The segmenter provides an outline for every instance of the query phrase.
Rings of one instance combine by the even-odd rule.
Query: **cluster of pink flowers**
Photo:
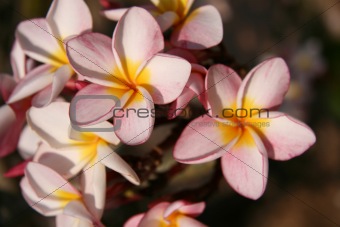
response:
[[[195,119],[187,125],[174,147],[173,154],[176,161],[189,164],[208,162],[220,158],[224,177],[231,187],[240,194],[251,199],[258,199],[264,192],[268,176],[268,159],[287,160],[304,153],[315,141],[314,133],[307,125],[283,113],[277,111],[289,87],[289,69],[282,58],[274,58],[263,62],[250,71],[243,81],[233,69],[224,65],[213,65],[206,69],[194,54],[217,45],[222,41],[223,27],[220,15],[213,6],[204,6],[191,11],[193,0],[151,0],[152,4],[148,6],[106,10],[102,13],[108,18],[118,21],[112,37],[92,32],[92,18],[88,7],[83,0],[54,0],[46,17],[23,21],[18,25],[11,55],[13,75],[1,74],[0,81],[1,94],[6,104],[0,108],[0,158],[18,150],[25,161],[9,171],[6,176],[24,176],[20,183],[23,196],[32,208],[46,216],[56,216],[57,226],[104,226],[101,221],[106,200],[106,167],[115,171],[137,186],[141,183],[138,175],[125,160],[115,152],[119,144],[138,145],[149,140],[156,118],[150,114],[139,116],[134,110],[154,111],[156,105],[168,104],[174,109],[184,108],[196,96],[209,114]],[[206,226],[193,218],[204,212],[205,202],[194,203],[180,200],[155,204],[148,212],[134,216],[126,222],[125,227],[142,226]],[[95,130],[85,130],[92,128],[112,128],[119,121],[121,125],[115,131]],[[67,181],[80,174],[79,184],[73,184]],[[172,32],[168,41],[164,39],[163,32]],[[169,120],[178,117],[179,111],[170,115]],[[257,110],[250,116],[247,110]],[[210,123],[218,127],[206,127]],[[255,127],[260,123],[267,127]]]

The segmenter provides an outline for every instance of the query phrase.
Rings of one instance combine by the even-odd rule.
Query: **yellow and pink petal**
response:
[[[237,107],[249,109],[253,108],[268,109],[278,107],[283,101],[284,97],[288,90],[290,81],[289,69],[284,60],[280,58],[273,58],[265,61],[260,64],[251,70],[243,81],[238,93],[237,98]]]
[[[71,0],[73,1],[65,0],[53,0],[52,4],[46,17],[48,23],[54,36],[59,39],[63,40],[68,37],[81,34],[85,32],[88,32],[92,30],[92,17],[89,9],[84,0]]]
[[[173,152],[174,158],[178,161],[182,163],[187,163],[191,164],[198,163],[202,163],[214,160],[224,155],[237,141],[242,131],[231,122],[227,121],[218,120],[205,115],[200,117],[199,117],[189,123],[182,133],[176,144]],[[190,141],[196,141],[193,143]]]
[[[255,200],[262,196],[265,190],[268,177],[268,159],[266,150],[259,136],[251,128],[245,128],[239,140],[230,150],[223,155],[221,164],[224,177],[231,187],[240,194],[248,198]]]

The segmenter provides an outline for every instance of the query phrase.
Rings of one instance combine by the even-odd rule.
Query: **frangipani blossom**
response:
[[[6,104],[0,107],[0,126],[1,124],[0,133],[0,157],[3,157],[13,152],[17,145],[20,134],[25,122],[25,112],[27,109],[27,105],[23,105],[21,109],[15,109],[11,106]],[[1,73],[0,78],[0,91],[4,99],[6,100],[6,94],[10,94],[12,89],[16,84],[13,77]]]
[[[46,216],[54,216],[58,215],[57,227],[66,226],[59,223],[69,223],[69,216],[82,220],[80,222],[88,223],[84,226],[93,226],[92,223],[98,226],[103,226],[100,221],[101,216],[98,216],[92,213],[90,208],[95,209],[95,204],[90,200],[86,200],[81,193],[55,171],[41,164],[33,162],[30,162],[27,166],[25,172],[25,177],[22,179],[20,184],[23,195],[28,204],[39,213]],[[93,194],[88,196],[94,196]]]
[[[165,31],[174,25],[174,30],[171,36],[171,43],[175,46],[188,49],[206,49],[215,46],[221,42],[223,37],[223,26],[221,17],[216,8],[210,5],[199,7],[189,14],[189,12],[194,0],[149,0],[153,3],[154,7],[145,7],[155,18],[163,31]],[[103,12],[106,17],[116,21],[120,19],[127,9],[125,8],[119,9],[107,10]]]
[[[170,227],[174,226],[179,227],[202,227],[207,226],[193,219],[202,213],[205,208],[205,202],[195,203],[189,203],[181,200],[170,203],[168,202],[163,202],[159,203],[153,207],[146,213],[139,214],[132,217],[124,224],[124,227],[160,227],[158,226],[166,227],[166,226]]]
[[[208,103],[210,108],[210,117],[206,115],[193,120],[183,132],[176,144],[174,151],[174,156],[177,161],[184,163],[201,163],[210,161],[221,157],[223,174],[228,183],[239,193],[248,198],[257,199],[262,195],[265,189],[268,175],[268,157],[277,160],[287,160],[301,154],[314,144],[316,139],[312,130],[305,124],[283,113],[269,110],[276,108],[281,104],[289,86],[289,72],[287,66],[281,58],[275,58],[266,61],[251,70],[242,82],[239,76],[231,68],[221,65],[212,66],[209,70],[206,81]]]
[[[154,120],[152,113],[155,104],[166,104],[175,100],[181,93],[190,75],[191,65],[184,59],[174,56],[158,53],[164,49],[163,36],[157,23],[147,11],[141,8],[133,7],[127,11],[118,23],[113,35],[113,40],[103,35],[95,33],[85,34],[70,40],[67,44],[67,53],[71,64],[77,72],[85,77],[85,79],[94,83],[82,89],[72,101],[72,105],[76,107],[76,114],[76,119],[71,119],[73,124],[88,125],[104,121],[114,116],[121,121],[121,127],[115,132],[122,142],[132,145],[140,144],[146,141],[149,137],[153,128]],[[104,95],[120,99],[119,105],[109,98],[94,99],[99,95]],[[145,111],[143,117],[136,113],[141,110]],[[81,54],[73,49],[81,50]]]
[[[75,73],[69,63],[64,45],[66,40],[74,36],[92,30],[92,18],[89,9],[83,0],[54,0],[46,17],[24,21],[19,24],[16,32],[16,36],[26,55],[35,60],[42,63],[44,63],[33,70],[24,78],[17,85],[9,98],[8,103],[13,103],[39,92],[33,99],[33,105],[39,107],[46,106],[59,95],[67,82]]]
[[[135,184],[139,184],[139,178],[127,163],[117,154],[113,150],[111,146],[119,143],[118,138],[111,132],[77,132],[71,128],[70,122],[68,114],[69,108],[69,103],[61,102],[52,102],[49,106],[42,108],[38,108],[32,107],[27,114],[28,123],[32,128],[45,142],[39,148],[37,152],[34,156],[33,161],[41,163],[53,169],[66,179],[76,175],[82,170],[81,178],[81,182],[83,186],[84,199],[94,204],[94,207],[89,207],[89,210],[98,217],[102,215],[103,209],[105,203],[106,177],[105,166],[123,175],[126,179]],[[108,122],[103,122],[93,127],[108,128],[113,126]]]
[[[0,107],[0,157],[3,157],[13,152],[17,146],[20,133],[26,121],[26,117],[25,114],[27,110],[31,105],[31,98],[29,97],[24,99],[17,103],[10,104],[6,104]],[[16,39],[13,45],[11,52],[11,64],[13,72],[13,76],[5,74],[0,74],[0,94],[5,102],[7,102],[10,96],[17,85],[26,75],[26,73],[30,71],[32,67],[32,62],[27,59],[20,45]]]

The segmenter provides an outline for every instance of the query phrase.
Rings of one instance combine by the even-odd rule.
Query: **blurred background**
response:
[[[317,142],[311,149],[301,156],[286,162],[270,161],[268,186],[264,194],[258,201],[248,200],[235,193],[223,179],[213,183],[206,180],[212,175],[211,164],[189,167],[179,176],[167,183],[175,190],[212,184],[217,188],[206,197],[207,209],[198,219],[210,226],[222,227],[227,226],[299,227],[340,226],[340,2],[336,0],[196,0],[193,9],[201,5],[212,4],[220,11],[224,24],[224,45],[229,55],[246,71],[270,56],[279,56],[285,59],[291,71],[291,85],[282,108],[283,111],[307,123],[316,132]],[[0,160],[0,226],[11,227],[54,226],[54,218],[45,218],[30,208],[22,198],[18,184],[20,179],[6,179],[2,174],[21,160],[16,153]],[[0,73],[11,73],[9,55],[14,38],[14,33],[18,23],[29,18],[44,17],[48,10],[51,0],[0,0]],[[125,206],[111,206],[106,213],[102,221],[109,226],[122,226],[125,220],[134,214],[146,211],[148,199],[145,201],[132,203]],[[111,36],[116,23],[103,18],[100,13],[103,7],[98,0],[87,0],[94,18],[94,30]],[[173,125],[166,127],[157,127],[153,135],[151,147],[163,140]],[[149,1],[125,1],[116,1],[125,6],[145,4]],[[161,172],[168,167],[162,166],[157,170]]]

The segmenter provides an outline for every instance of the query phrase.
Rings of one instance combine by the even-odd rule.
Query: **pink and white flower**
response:
[[[257,199],[264,193],[268,176],[268,157],[275,160],[288,160],[303,153],[314,144],[316,139],[312,130],[305,124],[283,113],[272,110],[281,104],[289,86],[289,72],[287,66],[281,58],[274,58],[260,64],[250,71],[242,83],[237,73],[227,66],[215,65],[210,68],[206,79],[207,98],[211,117],[206,115],[193,120],[183,132],[176,144],[174,151],[174,156],[177,161],[184,163],[204,163],[221,157],[223,174],[228,183],[240,194],[251,199]]]
[[[69,103],[61,102],[54,102],[46,107],[40,108],[31,107],[27,115],[27,119],[29,124],[32,128],[44,141],[39,147],[33,158],[34,162],[40,163],[54,170],[64,178],[68,179],[76,175],[82,171],[81,178],[83,197],[87,202],[95,204],[91,207],[88,207],[89,211],[98,218],[102,215],[105,202],[106,182],[106,175],[105,166],[119,173],[132,183],[139,185],[139,178],[127,163],[113,150],[119,143],[118,138],[111,132],[78,132],[71,128],[70,122],[68,114],[69,108]],[[96,127],[107,128],[113,125],[105,121],[94,126]]]
[[[171,43],[177,47],[189,49],[206,49],[215,46],[221,42],[223,37],[223,26],[221,17],[216,8],[210,5],[200,7],[189,13],[189,12],[194,0],[150,0],[154,6],[144,6],[155,18],[163,31],[165,31],[174,25],[174,29],[171,36]],[[126,11],[126,8],[106,10],[102,13],[109,19],[118,21]]]
[[[165,104],[174,101],[181,93],[190,75],[191,65],[183,59],[178,57],[159,53],[164,47],[163,35],[157,23],[147,11],[141,8],[133,7],[127,11],[118,23],[113,35],[113,40],[103,35],[95,33],[84,34],[68,41],[67,46],[67,53],[71,64],[78,73],[84,76],[86,80],[95,83],[86,87],[76,94],[76,98],[83,96],[92,97],[100,95],[114,96],[120,99],[120,106],[114,106],[117,104],[109,99],[85,99],[73,100],[71,105],[76,106],[76,119],[71,119],[76,125],[87,125],[101,122],[114,116],[114,108],[118,107],[119,111],[115,112],[121,122],[121,128],[115,132],[122,142],[132,145],[141,144],[148,139],[153,128],[154,120],[152,113],[155,104]],[[141,110],[146,111],[145,117],[139,117],[136,112]],[[74,49],[81,50],[81,53],[74,51]]]
[[[32,100],[34,106],[41,107],[47,105],[57,97],[63,89],[68,80],[75,74],[71,67],[70,67],[65,48],[65,41],[74,36],[90,31],[92,28],[92,18],[89,9],[83,0],[54,0],[46,17],[42,18],[32,19],[21,22],[18,26],[16,33],[17,38],[26,55],[35,60],[44,64],[37,67],[33,70],[24,78],[18,84],[13,91],[8,100],[10,104],[14,103],[39,92]]]
[[[29,98],[24,99],[19,102],[11,104],[6,104],[0,107],[0,126],[1,124],[0,133],[0,157],[3,157],[13,152],[17,146],[20,133],[26,121],[26,116],[25,114],[27,110],[31,105],[31,97],[27,97]],[[17,85],[26,75],[32,68],[33,64],[25,55],[20,45],[16,39],[13,45],[11,52],[11,64],[13,72],[13,76],[5,74],[0,74],[0,94],[5,102],[7,102],[10,96]]]
[[[202,213],[205,208],[205,202],[195,203],[189,203],[185,201],[180,200],[171,203],[167,202],[163,202],[159,203],[150,209],[147,213],[143,213],[136,215],[132,217],[125,223],[124,227],[155,227],[162,226],[192,227],[203,227],[207,226],[193,219]]]
[[[78,223],[87,223],[84,225],[74,225],[77,226],[103,226],[100,221],[102,215],[98,213],[93,213],[90,211],[98,209],[93,201],[95,196],[94,194],[88,194],[88,197],[92,196],[92,200],[89,200],[84,197],[86,192],[81,193],[67,181],[56,172],[53,170],[41,164],[33,162],[30,162],[27,166],[25,172],[25,177],[21,180],[20,184],[23,196],[29,205],[39,213],[45,216],[57,216],[57,227],[67,226],[71,225],[63,225],[66,223],[72,223],[72,220],[76,219]]]

